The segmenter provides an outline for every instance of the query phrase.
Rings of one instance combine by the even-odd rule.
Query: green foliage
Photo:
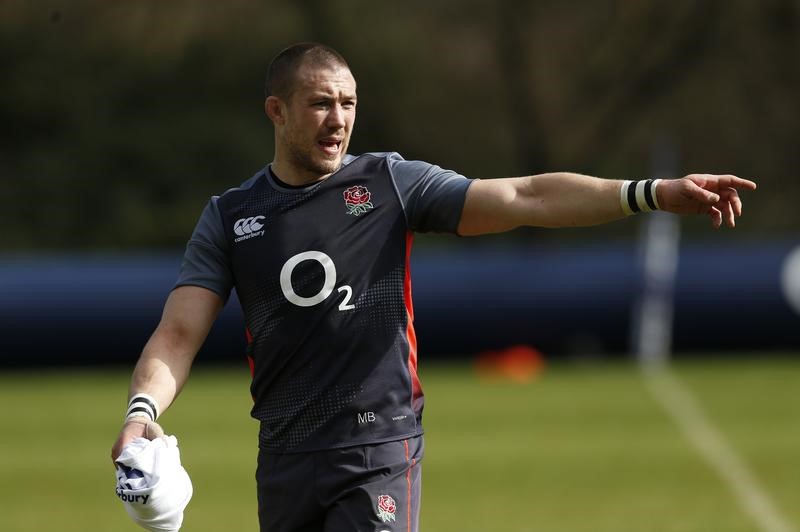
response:
[[[800,4],[795,0],[638,2],[634,0],[572,4],[516,0],[419,3],[331,2],[174,1],[111,2],[86,0],[68,2],[6,0],[0,4],[0,123],[0,198],[4,206],[1,238],[5,249],[182,246],[207,198],[243,181],[272,159],[271,127],[262,111],[262,78],[269,59],[283,47],[298,40],[322,40],[340,49],[348,58],[359,82],[360,110],[351,151],[397,150],[409,158],[425,159],[479,178],[566,169],[624,178],[650,175],[653,146],[671,146],[679,156],[674,171],[729,172],[758,179],[763,187],[749,204],[745,230],[792,234],[800,221],[800,212],[791,204],[800,184],[793,176],[800,162],[795,140],[800,136]]]
[[[440,365],[421,368],[427,400],[422,529],[440,532],[504,531],[597,532],[643,529],[652,532],[754,532],[758,530],[730,490],[693,448],[648,392],[635,366],[619,364],[549,365],[537,381],[526,384],[482,382],[466,365]],[[113,494],[114,476],[108,455],[125,407],[128,371],[62,370],[49,372],[0,374],[0,402],[12,406],[0,437],[0,469],[2,473],[0,529],[17,532],[52,530],[67,532],[137,530]],[[250,406],[247,368],[198,367],[178,401],[160,420],[168,432],[178,434],[184,464],[192,476],[196,493],[186,512],[186,531],[257,530],[254,477],[258,425],[246,416]],[[736,451],[752,469],[791,524],[800,525],[800,492],[796,473],[800,468],[800,412],[796,399],[800,370],[795,357],[782,359],[757,358],[678,363],[677,372]]]

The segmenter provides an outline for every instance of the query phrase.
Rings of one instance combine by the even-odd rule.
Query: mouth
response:
[[[318,145],[324,153],[333,156],[339,154],[342,144],[343,139],[330,138],[326,138],[318,141]]]

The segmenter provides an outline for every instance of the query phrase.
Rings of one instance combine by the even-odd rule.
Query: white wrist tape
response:
[[[156,421],[159,415],[159,409],[157,401],[151,396],[145,393],[137,393],[130,399],[125,416],[126,421],[132,417],[141,416],[149,417],[151,421]]]
[[[651,212],[659,209],[656,191],[661,179],[652,180],[633,181],[627,180],[622,182],[620,189],[620,202],[623,212],[629,216],[641,212]]]

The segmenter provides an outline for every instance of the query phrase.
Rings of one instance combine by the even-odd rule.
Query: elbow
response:
[[[553,211],[551,203],[547,199],[537,188],[533,180],[528,179],[525,187],[521,187],[518,197],[519,204],[523,207],[518,211],[516,222],[516,226],[522,226],[548,228],[557,228],[563,226],[563,220],[559,220]]]
[[[566,192],[559,190],[553,186],[550,180],[544,179],[539,176],[529,176],[522,179],[523,183],[519,188],[518,193],[520,204],[525,205],[520,214],[522,219],[520,225],[550,229],[576,227],[585,226],[586,222],[582,219],[575,205],[566,200],[565,196]]]

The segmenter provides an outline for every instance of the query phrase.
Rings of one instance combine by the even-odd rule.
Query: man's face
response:
[[[289,162],[294,168],[310,180],[320,178],[339,169],[343,156],[346,152],[355,119],[356,103],[356,83],[349,70],[341,67],[318,67],[303,65],[298,71],[294,91],[285,105],[285,123],[278,133]]]

